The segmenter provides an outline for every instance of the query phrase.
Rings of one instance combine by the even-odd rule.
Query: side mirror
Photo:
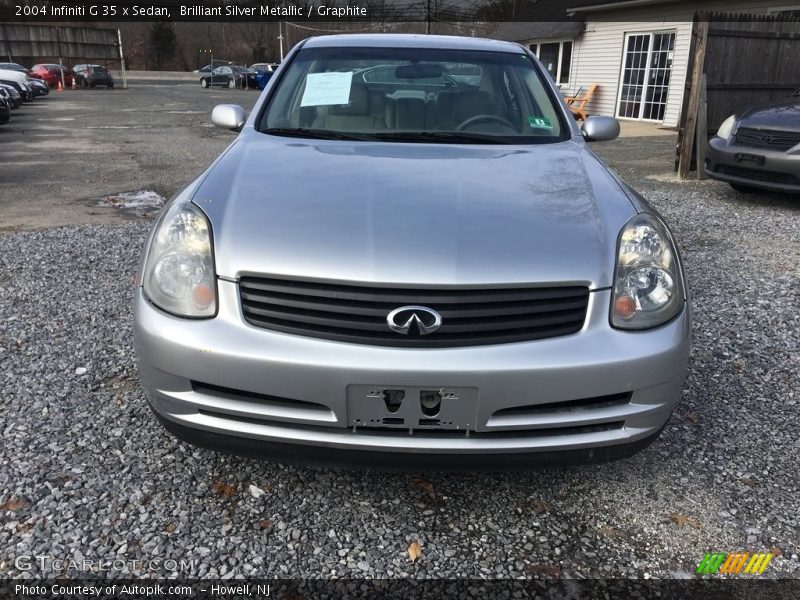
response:
[[[610,141],[616,139],[620,133],[620,126],[618,121],[614,117],[598,116],[588,116],[581,127],[581,132],[587,142],[600,141]]]
[[[214,106],[211,116],[211,121],[214,126],[225,129],[240,132],[246,121],[246,114],[243,108],[239,105],[225,104]]]

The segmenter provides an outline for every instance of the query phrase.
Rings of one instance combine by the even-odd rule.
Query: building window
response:
[[[562,41],[544,42],[532,44],[529,46],[531,50],[540,60],[544,66],[558,84],[568,84],[570,75],[573,43],[570,39]]]

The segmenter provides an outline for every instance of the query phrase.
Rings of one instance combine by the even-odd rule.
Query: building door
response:
[[[617,117],[660,122],[664,120],[674,52],[675,32],[626,34],[624,59],[622,67],[618,100]]]

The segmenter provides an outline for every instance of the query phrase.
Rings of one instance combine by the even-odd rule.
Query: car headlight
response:
[[[618,253],[611,311],[611,324],[615,327],[625,329],[645,329],[658,326],[668,321],[680,312],[685,300],[681,269],[675,247],[665,225],[654,215],[643,213],[632,218],[623,229],[618,240]]]
[[[721,138],[727,139],[731,136],[733,129],[734,125],[736,121],[735,115],[731,115],[721,124],[718,130],[716,135]]]
[[[211,228],[206,216],[198,207],[189,202],[176,202],[167,211],[159,223],[152,239],[143,273],[143,289],[149,300],[162,309],[178,316],[195,318],[212,317],[216,314],[217,306],[216,281],[213,262]]]

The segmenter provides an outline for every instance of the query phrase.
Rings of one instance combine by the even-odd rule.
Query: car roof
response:
[[[420,48],[452,49],[457,50],[475,50],[505,52],[520,52],[521,47],[517,43],[489,39],[454,36],[406,34],[344,34],[308,38],[303,48],[348,47]]]

